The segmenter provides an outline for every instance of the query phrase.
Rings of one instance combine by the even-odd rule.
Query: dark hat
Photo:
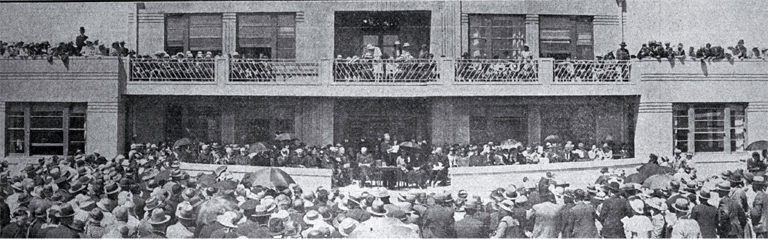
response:
[[[85,222],[84,222],[80,220],[74,220],[70,226],[69,228],[74,231],[80,233],[84,232],[85,230]]]
[[[104,215],[102,211],[96,208],[95,208],[88,212],[89,220],[90,222],[99,224],[104,217]]]
[[[85,31],[85,28],[81,26],[79,29],[81,31]]]
[[[67,203],[65,203],[61,205],[59,209],[55,214],[56,217],[60,218],[73,217],[75,213],[74,209],[73,209],[71,204]]]
[[[620,189],[620,184],[617,182],[610,182],[605,188],[615,192],[618,192]]]
[[[621,42],[620,45],[621,46],[625,46],[628,45],[624,42]]]
[[[88,172],[88,170],[84,167],[82,167],[78,169],[78,174],[79,176],[83,176],[87,174]]]
[[[24,204],[30,202],[32,198],[29,194],[25,193],[23,193],[19,195],[17,201],[18,204]]]
[[[711,198],[711,194],[709,190],[705,189],[698,191],[697,196],[704,201],[709,200]]]
[[[78,193],[86,189],[87,188],[87,184],[85,184],[78,182],[76,182],[70,187],[69,192],[69,193],[76,194],[74,193]]]
[[[155,208],[155,209],[151,211],[151,216],[147,223],[154,225],[164,224],[170,221],[171,217],[172,216],[167,215],[165,211],[161,208]]]
[[[104,189],[105,193],[108,195],[118,193],[123,189],[118,184],[113,181],[108,181],[105,186]]]
[[[117,208],[116,202],[113,201],[108,198],[101,198],[96,204],[98,208],[102,210],[107,212],[111,212],[113,211],[116,206]]]
[[[723,182],[718,183],[715,190],[718,191],[726,192],[730,192],[731,187],[731,183],[727,181],[723,181]]]
[[[33,165],[29,165],[25,167],[25,171],[28,173],[36,171],[35,167]]]
[[[150,198],[146,200],[144,210],[147,211],[151,211],[157,208],[162,206],[162,202],[159,198],[155,197],[150,197]]]

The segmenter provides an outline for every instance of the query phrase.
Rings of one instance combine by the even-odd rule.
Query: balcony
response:
[[[471,60],[437,59],[422,59],[406,61],[390,60],[339,59],[305,60],[270,60],[218,58],[212,61],[170,62],[163,60],[136,60],[131,63],[131,72],[126,93],[130,95],[178,95],[275,96],[340,97],[414,97],[467,96],[535,96],[558,95],[632,95],[637,93],[629,73],[631,66],[630,62],[606,62],[588,61],[565,63],[547,59],[517,60],[495,59]]]

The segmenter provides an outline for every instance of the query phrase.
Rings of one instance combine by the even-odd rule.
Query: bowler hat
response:
[[[55,214],[56,217],[61,218],[71,217],[74,216],[75,212],[71,204],[67,203],[65,203],[61,205],[59,209]]]

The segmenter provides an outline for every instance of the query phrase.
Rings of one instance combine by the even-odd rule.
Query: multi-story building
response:
[[[120,16],[132,20],[124,26],[132,45],[142,55],[221,54],[210,61],[182,62],[176,59],[162,63],[152,60],[121,58],[72,58],[66,66],[60,61],[0,59],[0,136],[0,151],[5,156],[29,156],[73,153],[77,149],[111,155],[123,152],[129,142],[161,142],[187,137],[202,141],[245,144],[269,139],[278,133],[292,132],[308,145],[323,145],[345,141],[374,140],[388,132],[398,140],[425,140],[438,144],[481,143],[513,139],[532,146],[550,135],[591,146],[610,141],[615,148],[625,147],[644,157],[648,153],[670,154],[675,147],[690,152],[743,152],[746,143],[763,138],[768,132],[768,126],[759,119],[768,116],[768,102],[760,84],[767,75],[763,61],[703,62],[688,60],[594,60],[618,49],[621,42],[626,41],[632,54],[638,50],[644,28],[642,2],[605,0],[529,1],[296,1],[158,2],[139,3]],[[405,52],[417,59],[407,61],[394,60]],[[532,60],[518,60],[530,54]],[[384,60],[370,62],[367,57]]]

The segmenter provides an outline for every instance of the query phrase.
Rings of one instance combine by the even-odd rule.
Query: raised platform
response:
[[[314,190],[318,187],[322,186],[326,188],[331,188],[332,169],[306,168],[297,168],[279,167],[284,171],[290,175],[296,182],[300,186],[305,190]],[[221,165],[209,164],[203,164],[181,163],[181,169],[186,171],[191,175],[196,175],[199,173],[211,173]],[[242,178],[244,174],[258,170],[267,167],[232,165],[228,165],[228,171],[232,173],[235,177],[238,180]]]

